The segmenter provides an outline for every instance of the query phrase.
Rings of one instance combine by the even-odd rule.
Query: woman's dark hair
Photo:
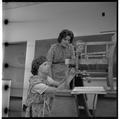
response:
[[[61,43],[62,39],[66,37],[66,36],[70,36],[71,37],[70,42],[71,44],[73,42],[74,36],[73,32],[67,29],[65,29],[61,31],[59,35],[57,40],[58,40],[59,43]]]
[[[38,75],[38,71],[39,67],[42,63],[46,61],[46,57],[45,56],[41,56],[37,58],[36,58],[32,61],[31,72],[33,75]]]

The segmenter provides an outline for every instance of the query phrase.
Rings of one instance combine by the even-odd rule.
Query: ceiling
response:
[[[12,9],[16,9],[17,8],[29,6],[38,4],[43,3],[45,2],[2,2],[2,4],[3,10]]]

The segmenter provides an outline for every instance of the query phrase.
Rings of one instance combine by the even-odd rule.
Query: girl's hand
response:
[[[65,89],[65,83],[61,83],[57,88],[58,89],[62,90],[60,89]]]

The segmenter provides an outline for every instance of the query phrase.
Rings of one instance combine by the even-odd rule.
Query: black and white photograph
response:
[[[62,117],[95,118],[99,117],[118,118],[118,29],[117,31],[118,0],[108,2],[82,2],[39,2],[2,2],[2,54],[3,52],[2,62],[2,117],[27,117],[31,118],[38,117]]]

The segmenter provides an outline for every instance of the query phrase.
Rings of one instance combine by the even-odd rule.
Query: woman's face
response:
[[[61,42],[62,46],[66,47],[67,46],[71,43],[70,42],[71,37],[69,36],[65,36],[67,37],[63,38]]]
[[[39,66],[39,71],[37,72],[41,72],[47,74],[49,73],[50,63],[48,63],[47,61],[45,62]]]

